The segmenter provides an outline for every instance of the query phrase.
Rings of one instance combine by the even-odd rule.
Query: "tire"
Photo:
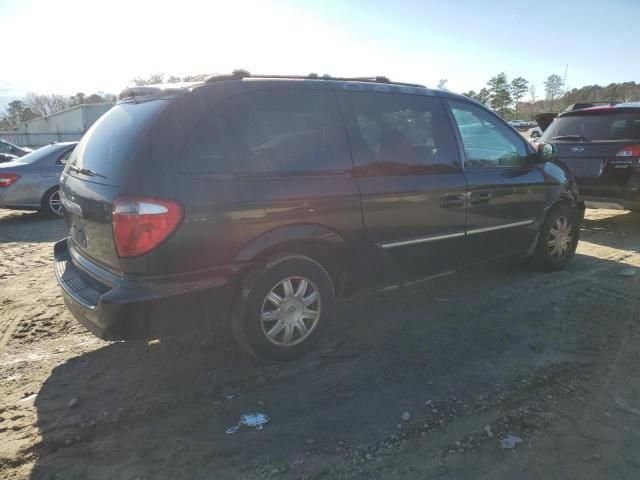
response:
[[[49,217],[54,218],[61,218],[63,215],[63,210],[62,205],[60,200],[59,187],[54,187],[45,193],[42,200],[42,204],[41,211]]]
[[[579,239],[579,213],[567,203],[560,203],[550,209],[540,230],[536,247],[531,258],[532,265],[537,269],[543,271],[557,271],[566,267],[574,256]]]
[[[293,360],[306,354],[313,349],[329,326],[333,317],[335,305],[335,292],[333,283],[327,271],[316,261],[308,257],[297,255],[286,255],[272,260],[262,268],[247,277],[232,314],[232,327],[235,338],[248,352],[260,360],[278,362]]]

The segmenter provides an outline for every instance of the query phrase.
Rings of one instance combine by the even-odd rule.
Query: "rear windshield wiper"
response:
[[[84,168],[80,168],[73,165],[72,165],[68,168],[72,171],[84,175],[93,177],[96,176],[103,178],[108,178],[104,176],[97,173],[92,170]]]
[[[585,137],[580,135],[562,135],[558,136],[552,137],[552,140],[558,140],[563,141],[561,140],[576,141],[581,141],[586,142],[590,141]]]

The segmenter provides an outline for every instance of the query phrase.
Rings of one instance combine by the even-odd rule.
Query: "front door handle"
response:
[[[443,208],[447,208],[463,206],[465,202],[465,198],[464,194],[445,194],[440,197],[440,206]]]
[[[481,191],[475,192],[470,193],[469,198],[469,203],[472,205],[476,205],[484,203],[488,203],[493,197],[492,193],[487,191]]]

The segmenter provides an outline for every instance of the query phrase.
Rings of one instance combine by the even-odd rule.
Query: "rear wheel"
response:
[[[48,216],[54,218],[58,218],[63,216],[63,208],[58,187],[54,187],[47,192],[43,197],[42,202],[42,211]]]
[[[333,315],[335,300],[334,288],[330,276],[322,266],[311,258],[295,255],[278,257],[268,263],[265,267],[249,276],[243,286],[243,290],[232,315],[234,335],[241,345],[253,355],[260,359],[270,361],[285,361],[295,359],[309,352],[317,343],[328,327]]]
[[[574,208],[564,202],[553,207],[549,212],[540,231],[536,247],[532,257],[532,262],[535,267],[544,271],[554,271],[562,269],[570,262],[574,255],[579,239],[579,216]]]

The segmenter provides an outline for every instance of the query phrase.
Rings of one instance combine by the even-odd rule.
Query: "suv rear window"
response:
[[[148,128],[151,122],[169,103],[165,100],[155,100],[146,102],[118,104],[105,113],[85,134],[71,155],[67,164],[94,171],[97,175],[91,178],[91,182],[113,185],[119,185],[126,168],[127,163],[132,160],[135,153],[135,145],[144,129]],[[66,168],[67,173],[76,176],[73,172]],[[84,175],[77,178],[88,179]]]
[[[351,170],[351,164],[346,136],[333,92],[301,91],[276,91],[266,90],[249,92],[229,98],[211,110],[198,124],[187,141],[180,158],[180,171],[189,174],[239,174],[333,172]]]
[[[542,141],[605,141],[628,140],[640,140],[640,109],[634,109],[628,112],[613,109],[597,111],[574,113],[557,117],[545,131],[542,137]]]

